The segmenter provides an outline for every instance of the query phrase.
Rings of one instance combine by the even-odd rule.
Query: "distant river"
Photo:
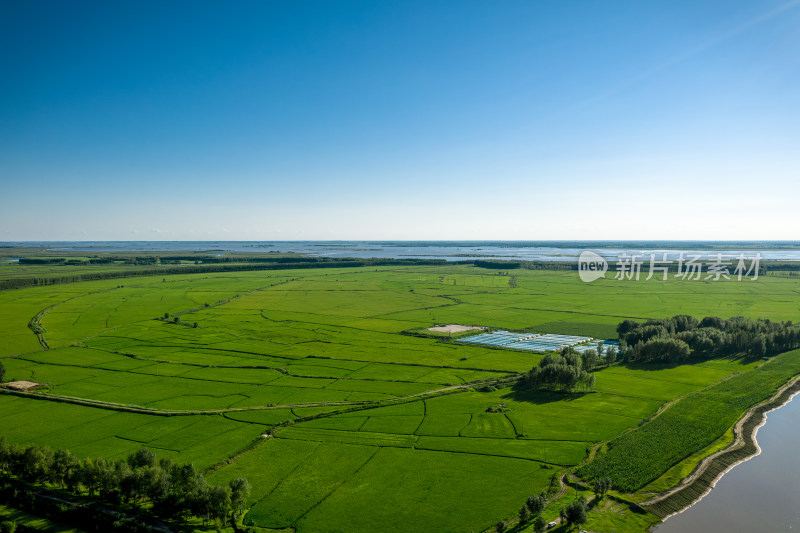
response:
[[[662,259],[665,252],[670,260],[676,260],[681,250],[693,252],[698,249],[704,259],[720,254],[735,257],[742,253],[749,258],[759,252],[764,260],[800,261],[800,243],[774,242],[749,242],[733,243],[680,241],[670,242],[593,241],[586,242],[566,241],[334,241],[135,241],[43,242],[7,243],[1,245],[41,247],[56,251],[67,251],[91,253],[154,252],[172,251],[179,252],[202,252],[212,254],[222,254],[228,252],[293,252],[325,257],[387,258],[396,259],[439,259],[449,261],[480,259],[543,261],[576,261],[582,251],[590,249],[613,261],[622,253],[639,254],[649,261],[650,254],[656,254],[656,259]]]
[[[800,435],[800,397],[795,399],[779,409],[768,414],[766,424],[758,430],[757,440],[761,449],[761,454],[735,467],[720,479],[714,489],[699,502],[682,513],[670,518],[652,531],[659,533],[722,533],[783,532],[800,530]]]

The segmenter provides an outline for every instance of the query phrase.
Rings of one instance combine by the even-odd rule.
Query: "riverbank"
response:
[[[716,484],[722,476],[736,466],[758,455],[761,451],[756,438],[758,429],[766,422],[767,414],[791,401],[792,397],[800,391],[800,376],[796,376],[780,389],[770,398],[749,409],[734,427],[735,441],[724,449],[709,456],[701,461],[692,473],[677,486],[641,503],[641,506],[660,518],[662,522],[672,516],[682,512],[699,502]]]

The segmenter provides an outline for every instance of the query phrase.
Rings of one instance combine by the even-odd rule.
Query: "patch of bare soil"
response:
[[[16,390],[27,391],[40,385],[40,384],[35,382],[24,380],[19,381],[15,381],[9,382],[2,384],[5,386]]]
[[[470,326],[454,324],[450,324],[445,326],[438,326],[427,328],[427,330],[436,332],[453,333],[459,333],[472,330],[482,330],[486,327],[478,326]]]

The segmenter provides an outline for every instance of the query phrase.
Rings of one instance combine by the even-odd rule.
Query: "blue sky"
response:
[[[796,239],[800,209],[800,1],[747,0],[591,1],[541,0],[490,2],[345,2],[38,2],[7,0],[0,7],[0,240],[583,239]]]

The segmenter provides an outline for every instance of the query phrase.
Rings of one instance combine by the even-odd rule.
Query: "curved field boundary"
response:
[[[93,291],[71,297],[59,302],[53,304],[38,312],[35,316],[31,318],[28,324],[28,327],[36,336],[44,350],[49,350],[50,348],[45,338],[46,328],[42,325],[41,320],[47,313],[57,306],[76,299],[95,294],[113,291],[122,287],[115,287]]]
[[[438,369],[466,370],[471,371],[477,371],[490,373],[513,374],[518,374],[517,370],[490,369],[474,367],[468,367],[444,365],[436,365],[420,363],[403,362],[383,361],[367,360],[348,358],[333,358],[324,356],[310,355],[306,359],[317,359],[335,361],[341,361],[358,362],[372,364],[377,364],[403,366],[418,367]]]
[[[422,384],[426,383],[419,381],[394,379],[385,379],[362,377],[352,377],[313,375],[300,374],[292,372],[281,366],[251,365],[217,365],[185,362],[145,357],[129,353],[87,346],[79,344],[72,344],[75,346],[117,355],[140,361],[164,364],[179,365],[202,369],[267,370],[273,370],[285,375],[302,378],[335,380],[344,379],[359,381]],[[404,365],[399,366],[419,366],[437,369],[462,370],[473,370],[488,373],[492,372],[505,374],[502,378],[490,378],[473,380],[462,385],[480,385],[488,379],[505,380],[516,378],[516,374],[511,371],[503,371],[475,369],[447,366],[417,365]],[[204,380],[225,383],[243,384],[242,382],[188,377],[184,376],[182,379]],[[65,366],[79,368],[87,368],[83,365],[76,364],[48,362],[47,365],[58,366]],[[39,363],[38,361],[24,358],[25,356],[41,352],[31,352],[8,357],[19,358],[23,360]],[[325,359],[333,361],[360,361],[349,359],[334,359],[309,356],[307,358]],[[129,372],[129,370],[110,369],[105,368],[103,370],[115,372]],[[227,350],[231,352],[250,354],[255,352],[247,352],[235,350]],[[215,350],[224,352],[226,350],[206,347],[205,350]],[[269,357],[282,358],[281,356],[268,354]],[[390,364],[382,362],[376,362],[372,364]],[[291,361],[300,361],[295,359],[284,358]],[[428,383],[434,385],[438,383]]]
[[[76,299],[92,295],[113,291],[122,288],[136,288],[143,287],[143,285],[130,285],[126,286],[120,285],[120,286],[92,291],[74,296],[53,304],[37,313],[29,322],[28,326],[37,337],[44,350],[50,349],[45,337],[46,329],[41,323],[41,319],[54,308],[58,306]],[[285,280],[277,283],[259,287],[249,291],[235,295],[229,298],[215,302],[204,307],[191,309],[174,313],[172,316],[180,316],[187,313],[194,313],[206,309],[223,305],[234,299],[251,294],[257,291],[273,287],[294,280]],[[82,339],[81,342],[98,336],[128,324],[124,324],[119,326],[111,327]],[[132,322],[130,324],[147,321],[146,319]],[[189,324],[180,324],[187,326]]]
[[[31,318],[28,324],[28,328],[35,334],[40,344],[44,350],[50,350],[49,346],[46,341],[44,335],[46,331],[44,327],[41,323],[41,319],[53,308],[58,305],[58,302],[38,312],[35,316]]]
[[[767,413],[786,404],[796,394],[800,391],[800,376],[794,378],[769,399],[749,409],[734,427],[735,441],[726,448],[707,457],[700,462],[692,473],[683,480],[679,485],[640,504],[644,508],[664,520],[687,509],[702,499],[715,485],[724,474],[737,465],[759,454],[760,450],[756,438],[757,431],[766,421]]]
[[[292,278],[280,281],[240,293],[234,295],[228,298],[217,301],[213,303],[204,305],[204,306],[176,312],[170,314],[170,317],[179,317],[188,314],[195,313],[227,304],[236,299],[250,295],[256,292],[272,288],[302,279],[303,278]],[[184,323],[179,323],[182,325],[187,326],[190,324]]]
[[[247,446],[241,449],[230,456],[208,467],[204,470],[204,474],[208,475],[233,462],[252,451],[261,444],[273,437],[271,432],[276,429],[319,418],[330,417],[350,412],[365,410],[393,405],[397,405],[422,400],[424,406],[424,400],[430,398],[463,392],[469,390],[466,386],[457,386],[444,389],[434,394],[430,394],[424,398],[419,398],[412,396],[404,397],[400,399],[389,400],[384,403],[379,404],[357,405],[352,407],[334,411],[320,413],[309,416],[299,417],[295,420],[287,421],[272,425],[270,430],[267,433],[261,434],[259,438],[255,439]],[[268,425],[255,422],[248,422],[257,425]]]

